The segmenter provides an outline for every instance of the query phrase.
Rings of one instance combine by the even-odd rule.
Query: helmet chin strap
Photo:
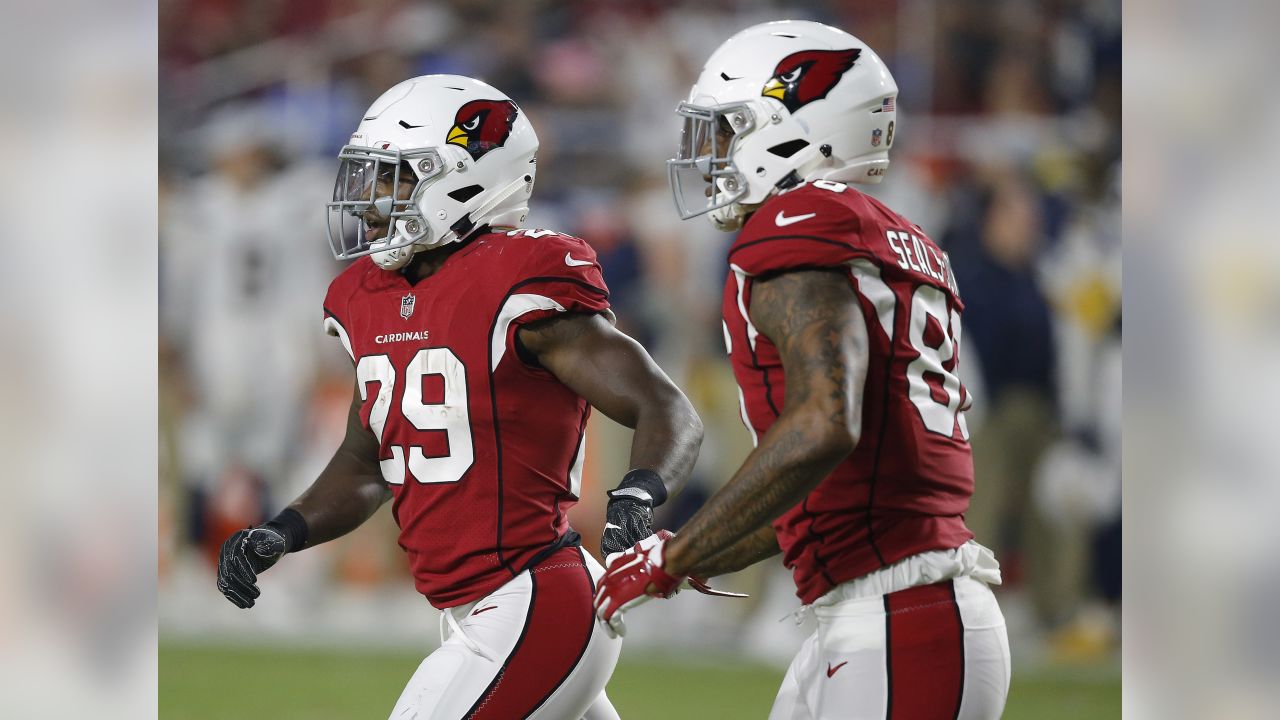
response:
[[[372,253],[372,259],[382,268],[388,270],[395,270],[405,266],[416,252],[435,246],[421,243],[415,241],[400,247]],[[421,237],[429,234],[430,226],[420,217],[402,218],[395,219],[393,224],[397,236],[404,237]],[[419,233],[410,233],[408,227],[412,225],[418,225],[420,229]]]
[[[725,207],[714,210],[708,213],[708,219],[717,230],[728,232],[739,229],[745,221],[747,216],[757,208],[759,204],[746,205],[739,203],[732,203]],[[799,173],[793,170],[776,183],[775,188],[769,193],[769,197],[782,191],[800,184],[801,180]]]
[[[743,206],[737,203],[732,203],[724,207],[713,210],[707,213],[708,219],[717,230],[728,232],[736,230],[741,227],[748,212]]]
[[[417,245],[409,245],[398,248],[372,253],[371,257],[378,266],[385,270],[398,270],[408,264],[412,257],[421,247]]]

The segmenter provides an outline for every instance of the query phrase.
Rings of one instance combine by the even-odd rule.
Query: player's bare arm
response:
[[[309,547],[329,541],[351,532],[373,515],[392,495],[380,471],[378,463],[378,444],[372,433],[362,425],[360,418],[361,398],[357,387],[348,415],[346,435],[333,457],[311,486],[287,507],[300,514],[306,524],[307,533],[299,547]]]
[[[273,520],[260,527],[236,532],[223,544],[219,560],[218,587],[231,602],[242,608],[252,607],[260,592],[256,585],[257,575],[274,565],[284,554],[329,541],[352,531],[370,517],[391,495],[381,475],[377,460],[378,445],[372,434],[361,425],[359,413],[361,398],[357,387],[349,413],[346,435],[330,462],[308,489]]]
[[[603,315],[572,313],[532,323],[520,329],[518,339],[523,348],[560,381],[614,421],[634,429],[629,472],[617,489],[611,491],[606,529],[601,546],[603,554],[619,552],[652,533],[652,509],[684,486],[692,470],[703,435],[703,426],[691,403],[637,342],[615,328]]]
[[[694,577],[709,578],[736,572],[782,552],[781,551],[773,525],[765,525],[738,541],[728,548],[699,563],[689,574]]]
[[[814,270],[787,273],[755,282],[749,310],[754,326],[777,346],[787,379],[786,399],[782,413],[732,479],[701,508],[666,548],[666,571],[676,577],[686,575],[794,506],[856,448],[859,439],[868,342],[864,319],[847,275],[837,271]]]
[[[635,431],[631,449],[630,468],[649,468],[662,477],[668,493],[673,494],[681,489],[691,473],[703,436],[703,423],[687,398],[656,364],[640,344],[617,329],[601,315],[569,313],[526,325],[519,330],[519,342],[547,371],[609,418]]]

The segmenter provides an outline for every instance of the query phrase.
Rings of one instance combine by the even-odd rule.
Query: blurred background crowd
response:
[[[732,239],[701,220],[680,223],[670,198],[664,164],[675,148],[680,126],[673,112],[712,49],[739,29],[773,18],[827,21],[862,38],[888,63],[900,87],[898,134],[887,179],[868,191],[922,226],[951,256],[966,307],[961,377],[977,399],[969,416],[978,485],[967,522],[1003,563],[1005,583],[999,590],[1018,662],[1041,658],[1090,662],[1112,658],[1118,645],[1120,586],[1120,3],[1116,0],[883,0],[875,3],[700,0],[528,1],[161,0],[160,7],[160,631],[171,636],[252,635],[282,640],[330,638],[429,646],[436,615],[414,592],[386,510],[350,538],[300,554],[272,569],[255,612],[237,612],[213,590],[214,553],[229,532],[272,515],[310,483],[341,438],[351,387],[350,359],[321,329],[321,303],[328,282],[342,267],[330,257],[322,219],[337,167],[334,157],[374,98],[404,78],[436,72],[476,76],[505,91],[529,114],[542,142],[530,224],[580,236],[597,248],[622,328],[645,344],[693,401],[707,425],[707,440],[691,488],[662,509],[661,522],[674,528],[733,473],[749,448],[718,323],[725,250]],[[804,633],[776,621],[797,606],[786,570],[775,559],[725,582],[752,593],[753,601],[715,608],[702,598],[677,598],[689,610],[631,635],[637,643],[713,642],[767,660],[788,660]],[[603,521],[604,494],[625,472],[628,433],[597,414],[592,422],[582,502],[571,519],[593,550]]]

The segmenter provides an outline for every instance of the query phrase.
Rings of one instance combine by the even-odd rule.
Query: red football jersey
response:
[[[451,607],[482,597],[516,575],[538,554],[568,533],[567,510],[578,501],[589,404],[546,371],[523,362],[515,351],[514,336],[519,325],[566,311],[602,312],[609,308],[608,293],[594,252],[583,240],[542,230],[482,233],[453,255],[432,275],[413,285],[400,273],[382,270],[367,257],[357,260],[332,282],[324,306],[326,331],[339,337],[353,359],[362,396],[361,421],[380,441],[380,468],[394,495],[392,511],[400,530],[399,544],[408,553],[417,588],[437,607]]]
[[[753,326],[748,315],[753,280],[761,275],[805,268],[840,268],[847,273],[867,322],[869,361],[863,397],[862,436],[856,450],[797,505],[774,522],[785,563],[793,572],[799,597],[808,604],[838,584],[923,551],[958,547],[973,536],[962,521],[973,489],[973,469],[964,415],[972,400],[957,376],[961,302],[947,255],[917,226],[870,197],[840,183],[819,181],[802,184],[769,199],[750,217],[731,248],[723,308],[726,342],[740,391],[743,420],[757,443],[785,406],[785,377],[776,346]]]

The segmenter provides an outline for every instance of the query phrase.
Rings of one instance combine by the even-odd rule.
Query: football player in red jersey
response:
[[[222,547],[217,586],[236,606],[251,607],[259,594],[256,577],[285,555],[348,534],[389,500],[418,590],[441,612],[442,644],[414,673],[390,716],[505,720],[524,718],[612,720],[618,717],[603,691],[619,655],[620,641],[592,612],[592,595],[603,570],[582,548],[565,515],[579,498],[587,419],[592,406],[634,430],[629,472],[611,495],[604,552],[622,551],[650,533],[652,510],[687,480],[701,442],[702,424],[688,401],[635,341],[615,330],[600,267],[592,248],[580,239],[544,230],[522,229],[536,170],[537,135],[522,111],[504,93],[471,78],[435,74],[404,81],[376,100],[342,152],[333,201],[329,204],[330,238],[336,257],[356,259],[332,282],[324,303],[324,328],[338,337],[355,365],[355,384],[345,440],[314,484],[276,518],[262,526],[235,533]]]
[[[848,184],[882,179],[896,127],[896,86],[886,66],[867,45],[843,31],[813,22],[777,22],[749,28],[724,43],[709,59],[679,114],[686,119],[681,148],[669,168],[677,205],[684,218],[706,213],[721,230],[741,230],[731,248],[723,305],[724,334],[742,400],[742,418],[757,445],[736,474],[673,538],[653,537],[612,561],[595,600],[604,620],[650,597],[667,597],[683,579],[728,573],[780,552],[818,626],[791,664],[770,716],[774,720],[841,718],[998,718],[1004,705],[1011,666],[1004,621],[989,584],[1000,582],[999,567],[990,552],[973,541],[963,519],[975,482],[964,414],[972,402],[957,368],[963,304],[947,257],[919,226]]]

